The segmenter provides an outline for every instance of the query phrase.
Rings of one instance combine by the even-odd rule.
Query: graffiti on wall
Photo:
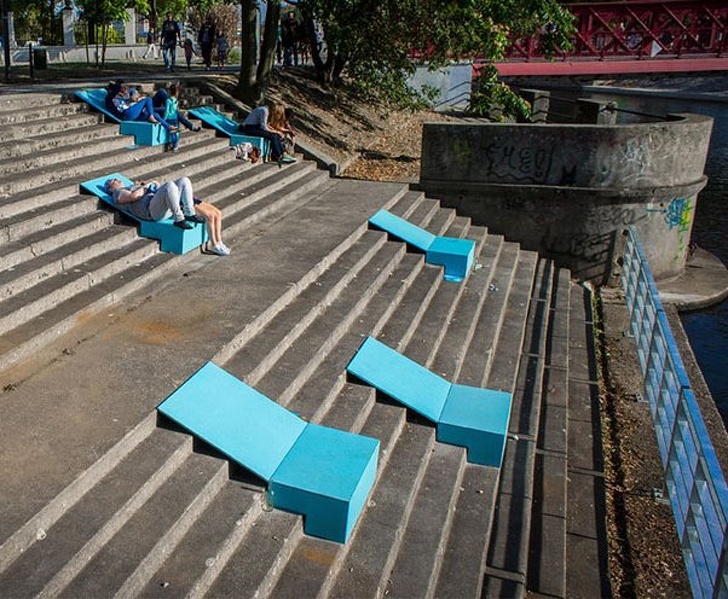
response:
[[[554,149],[523,147],[516,145],[505,145],[497,143],[491,143],[486,146],[484,156],[484,166],[487,176],[507,181],[512,181],[541,184],[547,181],[552,166]]]
[[[692,218],[694,207],[694,198],[673,198],[666,207],[662,206],[659,208],[647,208],[647,212],[657,212],[662,214],[664,220],[670,231],[676,231],[677,237],[677,254],[672,258],[678,261],[682,260],[689,242],[689,234],[692,222]]]
[[[692,220],[693,204],[692,198],[673,198],[665,208],[662,204],[660,208],[654,208],[648,207],[646,212],[657,212],[662,214],[666,224],[670,230],[677,228],[677,233],[684,233],[689,231]]]

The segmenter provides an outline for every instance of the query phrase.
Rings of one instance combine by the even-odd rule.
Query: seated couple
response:
[[[105,101],[106,108],[120,120],[133,121],[146,121],[154,123],[158,123],[168,131],[176,133],[180,129],[172,125],[154,110],[154,100],[147,96],[142,96],[134,89],[130,90],[122,81],[117,81],[108,85]]]
[[[122,121],[148,121],[152,123],[158,123],[168,131],[176,134],[179,130],[179,125],[183,125],[191,131],[199,131],[201,126],[192,124],[178,108],[177,97],[179,93],[179,85],[173,83],[169,91],[159,88],[152,98],[148,96],[142,96],[136,89],[128,87],[120,80],[109,84],[106,89],[106,97],[104,101],[106,109]]]
[[[189,230],[194,227],[188,223],[207,223],[208,234],[212,244],[212,252],[223,257],[230,254],[229,248],[223,243],[221,234],[222,214],[220,210],[211,204],[194,198],[192,184],[188,177],[181,178],[161,184],[155,181],[146,183],[142,182],[126,187],[119,178],[109,178],[104,185],[105,191],[110,194],[115,204],[124,205],[131,214],[142,220],[158,221],[172,216],[176,227]]]
[[[271,143],[271,158],[281,163],[289,163],[296,162],[295,158],[286,151],[284,143],[287,136],[292,136],[294,132],[287,121],[284,107],[276,102],[268,101],[263,104],[254,108],[239,127],[240,131],[247,135],[266,138]]]

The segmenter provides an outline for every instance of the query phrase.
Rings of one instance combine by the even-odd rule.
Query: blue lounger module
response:
[[[146,146],[154,146],[168,143],[168,133],[160,124],[141,121],[128,121],[120,120],[117,116],[107,109],[105,105],[106,89],[93,89],[76,91],[75,96],[87,103],[96,110],[104,114],[107,118],[113,122],[120,123],[120,134],[133,136],[135,140],[135,145]]]
[[[432,421],[436,424],[438,441],[466,447],[469,462],[490,466],[501,467],[511,409],[511,394],[506,392],[453,384],[372,337],[368,337],[347,366],[348,372]]]
[[[139,223],[139,235],[148,238],[160,241],[160,250],[177,254],[184,254],[200,246],[208,240],[208,234],[206,225],[201,223],[194,223],[192,229],[184,230],[174,226],[172,217],[158,221],[151,221],[140,219],[126,209],[124,205],[114,204],[111,195],[107,193],[104,187],[107,180],[113,178],[118,178],[126,185],[131,185],[133,181],[119,173],[113,173],[84,182],[80,184],[81,193],[94,195],[113,208],[135,220]]]
[[[206,124],[229,138],[231,146],[239,145],[246,142],[258,147],[263,157],[267,157],[270,152],[270,144],[265,138],[245,135],[240,132],[238,123],[211,107],[207,106],[202,106],[188,110],[188,114],[200,120]]]
[[[304,529],[307,534],[342,543],[347,541],[365,504],[376,477],[379,443],[376,439],[308,423],[215,364],[208,362],[157,407],[160,412],[221,452],[232,460],[268,482],[268,499],[273,507],[304,515]]]
[[[383,209],[373,215],[369,220],[370,224],[385,231],[391,235],[426,253],[426,263],[444,266],[444,277],[446,281],[460,282],[467,278],[473,263],[475,248],[475,242],[471,240],[451,237],[436,236],[417,226]]]

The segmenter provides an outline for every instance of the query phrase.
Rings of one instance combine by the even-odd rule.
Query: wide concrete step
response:
[[[21,108],[38,107],[42,107],[61,103],[65,101],[65,95],[56,93],[14,93],[10,94],[4,94],[0,96],[0,112],[11,112]]]
[[[49,278],[80,267],[84,263],[114,248],[125,247],[132,243],[137,237],[135,231],[130,228],[109,226],[107,218],[107,226],[99,230],[91,229],[90,234],[82,234],[77,231],[77,235],[68,243],[59,246],[48,252],[27,260],[10,269],[0,272],[0,299],[4,299],[21,293]]]
[[[9,173],[24,172],[50,167],[57,164],[65,165],[75,160],[85,160],[89,157],[98,155],[100,151],[120,153],[129,143],[127,136],[113,135],[103,135],[105,130],[101,128],[99,138],[92,143],[84,139],[83,132],[79,132],[81,139],[64,144],[59,144],[46,148],[41,152],[19,153],[21,154],[0,161],[0,174],[4,175]]]
[[[57,281],[47,284],[55,296],[69,295],[66,299],[54,304],[47,296],[40,297],[34,307],[43,316],[38,318],[26,318],[21,314],[22,324],[16,324],[0,337],[0,368],[6,368],[31,354],[52,340],[64,334],[84,319],[86,314],[96,312],[106,306],[112,305],[127,295],[139,290],[170,271],[176,264],[174,255],[166,253],[158,253],[151,243],[136,239],[134,243],[143,247],[140,251],[151,254],[146,260],[131,262],[124,270],[103,278],[103,282],[90,283],[87,277],[74,275],[68,278],[73,280],[56,291],[54,285]],[[9,316],[4,319],[7,325],[13,325],[13,316]],[[122,264],[126,258],[119,256]],[[39,305],[45,306],[45,310],[40,310]]]
[[[69,103],[55,104],[51,103],[46,105],[12,106],[5,110],[0,110],[0,125],[6,125],[24,123],[31,123],[38,120],[50,118],[61,118],[78,113],[84,110],[79,104]]]
[[[193,444],[190,437],[181,433],[158,428],[135,445],[126,448],[128,453],[118,464],[101,478],[76,502],[67,508],[60,518],[45,529],[43,543],[36,543],[22,554],[0,577],[0,591],[4,597],[28,597],[40,594],[55,594],[72,580],[103,547],[153,495],[165,481],[171,477],[192,454]]]
[[[57,139],[63,135],[72,135],[77,131],[87,127],[98,127],[99,134],[103,134],[103,128],[118,134],[118,124],[106,124],[100,127],[102,123],[98,114],[81,112],[77,114],[69,115],[61,119],[55,118],[43,119],[21,124],[4,125],[0,134],[0,156],[4,158],[12,156],[16,152],[27,152],[27,148],[32,148],[40,150],[44,147],[46,137]]]
[[[330,304],[318,319],[318,326],[311,326],[306,335],[281,345],[282,353],[274,365],[262,376],[251,377],[259,388],[286,406],[298,392],[311,374],[325,361],[332,363],[327,358],[332,347],[348,333],[354,320],[378,292],[381,286],[394,269],[402,253],[394,253],[385,247],[381,255],[372,259],[372,264],[367,266],[368,275],[362,275],[356,283],[347,287],[338,298]],[[290,408],[306,417],[313,417],[314,410],[323,411],[319,399],[314,398],[313,405],[306,406],[300,401],[290,405]],[[401,244],[395,244],[395,250],[404,250]],[[340,371],[342,377],[345,370],[345,364]],[[296,373],[295,378],[291,378],[290,373]]]
[[[140,558],[140,561],[134,564],[130,563],[125,566],[126,570],[124,570],[126,585],[141,585],[143,581],[147,579],[149,575],[148,573],[153,572],[158,565],[159,564],[154,564],[155,560],[154,555],[159,555],[164,556],[166,550],[160,551],[153,551],[149,553],[144,557]],[[58,580],[70,580],[76,575],[74,572],[73,576],[68,575],[68,572],[77,570],[77,566],[68,566],[70,570],[64,567],[64,573],[59,575]],[[91,554],[86,550],[82,550],[79,555],[84,556],[83,559],[76,559],[72,560],[78,564],[82,564],[91,559]],[[208,500],[204,500],[198,507],[199,514],[205,513]],[[361,235],[361,227],[355,227],[354,233],[357,237]],[[209,501],[210,505],[214,505],[217,500],[210,495]],[[98,553],[99,555],[106,550],[105,548],[98,551],[95,550],[92,552],[94,556]],[[344,245],[350,245],[350,242],[345,239],[339,246]],[[342,255],[343,250],[334,250],[334,254]],[[400,193],[395,189],[392,190],[397,194],[393,197],[399,197]],[[336,193],[332,191],[330,196],[333,198],[337,197]],[[182,533],[179,534],[180,528],[175,528],[179,533],[171,533],[182,536]],[[83,591],[85,592],[89,588],[83,585]],[[74,592],[79,592],[78,588],[72,587],[70,588],[74,588]],[[120,529],[120,534],[125,534],[124,530]],[[94,541],[92,545],[96,546],[99,544]],[[61,588],[53,585],[50,586],[53,588]],[[84,540],[84,548],[88,542]],[[92,559],[102,559],[97,556]],[[85,505],[93,505],[93,501],[91,503]],[[165,538],[169,539],[169,537],[165,534]],[[80,577],[84,577],[83,573],[81,573]],[[137,581],[132,584],[131,580]],[[184,524],[183,528],[188,525]],[[132,574],[128,573],[133,570]],[[133,447],[130,451],[134,451]],[[214,474],[215,478],[218,474]],[[81,503],[85,503],[84,499]],[[192,526],[191,522],[188,526]],[[85,585],[90,583],[82,583]],[[71,593],[71,591],[66,592]]]
[[[127,246],[116,247],[66,269],[61,269],[56,273],[40,279],[38,283],[14,294],[9,294],[0,301],[0,334],[4,334],[79,294],[94,286],[102,285],[106,278],[110,278],[134,264],[139,263],[158,252],[154,244],[145,239],[134,238]]]
[[[352,245],[318,278],[315,285],[310,285],[303,291],[265,326],[256,331],[227,363],[227,368],[243,377],[251,384],[258,384],[264,375],[305,331],[318,318],[348,289],[354,289],[353,294],[363,293],[362,286],[368,285],[384,272],[386,277],[402,258],[404,247],[386,243],[386,237],[375,231],[369,231],[362,227],[359,238],[352,240]]]
[[[173,152],[171,157],[166,157],[161,146],[129,146],[128,136],[118,136],[130,149],[110,150],[105,147],[92,157],[76,158],[63,164],[63,168],[56,168],[52,165],[33,169],[21,174],[15,173],[3,178],[0,188],[0,193],[8,195],[20,194],[44,185],[64,182],[72,178],[76,183],[93,178],[92,173],[98,172],[101,174],[121,171],[128,175],[128,171],[143,161],[155,162],[155,169],[164,164],[179,166],[185,160],[191,160],[227,146],[222,139],[208,137],[195,137],[194,141],[184,146],[184,158]]]
[[[184,532],[215,498],[227,481],[227,465],[225,461],[200,453],[192,453],[184,462],[132,516],[118,532],[85,564],[83,569],[74,577],[58,596],[71,598],[113,595],[116,591],[121,596],[134,596],[126,586],[133,583],[140,570],[146,567],[155,568],[150,558],[159,558],[175,547],[175,537]]]
[[[72,129],[15,140],[7,144],[0,145],[0,166],[1,172],[13,172],[9,165],[15,164],[17,168],[30,169],[37,165],[59,163],[78,155],[85,155],[81,146],[86,146],[85,152],[97,151],[94,146],[101,147],[109,143],[111,148],[119,137],[117,128],[108,125],[101,126],[95,122]]]
[[[43,254],[50,252],[80,237],[110,226],[113,221],[113,215],[109,212],[97,210],[92,212],[87,212],[70,219],[24,236],[18,240],[9,241],[0,245],[4,249],[0,257],[0,270],[11,269],[25,261],[35,259]]]

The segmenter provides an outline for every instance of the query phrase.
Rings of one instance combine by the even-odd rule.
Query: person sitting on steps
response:
[[[158,89],[153,97],[153,104],[155,111],[172,124],[173,119],[169,119],[165,115],[169,108],[168,101],[173,95],[176,100],[176,124],[181,125],[191,131],[198,132],[202,130],[200,124],[194,124],[186,117],[184,112],[179,109],[179,98],[181,94],[182,87],[180,83],[171,83],[169,87],[169,91],[162,87]],[[175,93],[172,94],[173,88]]]
[[[194,131],[200,131],[200,125],[193,125],[184,115],[179,109],[178,97],[180,89],[180,85],[176,83],[172,83],[169,87],[168,93],[160,90],[166,97],[164,108],[163,118],[168,122],[174,126],[184,125],[187,129]],[[167,149],[175,152],[179,150],[180,133],[174,132],[169,134],[169,141],[167,145]]]
[[[238,128],[246,135],[265,138],[270,142],[272,159],[282,163],[291,163],[296,162],[295,158],[287,153],[283,145],[283,134],[275,130],[269,126],[269,119],[271,114],[278,114],[284,108],[275,102],[269,101],[254,108]]]
[[[143,97],[138,94],[130,94],[128,88],[123,82],[118,81],[108,86],[105,102],[106,107],[121,120],[132,121],[147,121],[153,123],[158,123],[168,131],[173,132],[179,131],[179,127],[174,127],[167,122],[164,118],[154,111],[153,100],[147,96]]]
[[[189,177],[182,177],[173,181],[169,181],[160,185],[157,181],[142,182],[126,187],[122,181],[117,178],[109,178],[104,185],[106,192],[110,194],[114,203],[125,206],[130,213],[140,219],[151,221],[159,221],[172,216],[174,221],[174,226],[184,230],[189,230],[194,227],[188,223],[204,223],[205,219],[195,214],[193,190]]]
[[[286,153],[292,153],[295,148],[295,141],[296,131],[291,124],[294,117],[294,111],[289,108],[284,108],[279,105],[271,114],[269,120],[269,128],[281,136]]]

